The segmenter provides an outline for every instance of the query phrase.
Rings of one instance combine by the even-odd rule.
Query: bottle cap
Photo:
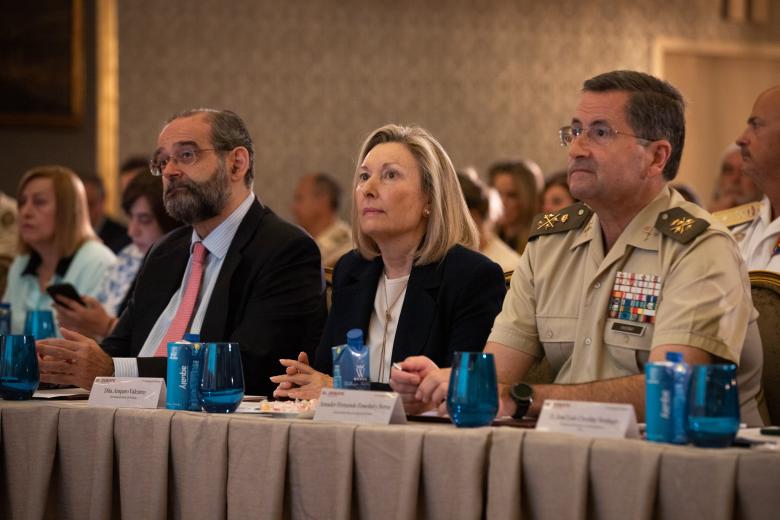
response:
[[[684,358],[681,352],[667,352],[666,355],[666,360],[669,361],[676,363],[684,362]]]
[[[200,342],[200,335],[195,333],[185,333],[184,337],[184,341],[186,341],[196,343]]]
[[[347,332],[347,345],[354,348],[362,349],[364,345],[363,342],[363,334],[361,329],[352,329]]]

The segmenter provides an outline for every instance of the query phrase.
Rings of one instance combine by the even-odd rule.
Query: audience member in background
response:
[[[567,147],[569,183],[572,194],[583,201],[554,216],[542,215],[535,224],[532,238],[515,273],[501,313],[495,320],[485,351],[494,354],[500,388],[500,413],[513,416],[538,415],[546,399],[631,403],[642,421],[645,407],[644,363],[664,360],[667,352],[680,352],[689,364],[724,362],[739,364],[737,373],[742,421],[750,425],[762,424],[757,405],[761,379],[762,351],[745,265],[730,234],[703,209],[688,202],[667,185],[677,174],[685,136],[684,101],[675,87],[646,74],[632,71],[612,71],[587,80],[569,126],[560,129],[561,144]],[[431,361],[421,357],[406,360],[393,372],[392,387],[403,396],[408,412],[440,405],[447,393],[449,370],[437,370]],[[556,377],[554,385],[521,383],[535,360],[546,356]]]
[[[128,234],[133,242],[120,251],[117,263],[108,268],[96,297],[83,296],[86,307],[64,297],[58,297],[59,304],[55,306],[60,324],[69,329],[98,340],[108,336],[125,306],[129,291],[144,257],[153,244],[164,235],[181,225],[166,212],[164,206],[162,180],[149,173],[136,176],[123,191],[122,208],[128,216]]]
[[[9,271],[8,282],[3,301],[12,304],[12,332],[19,335],[23,332],[26,313],[31,310],[51,309],[53,303],[45,289],[51,284],[71,283],[80,294],[94,296],[98,291],[105,272],[116,260],[114,254],[97,239],[90,224],[84,186],[76,174],[68,168],[54,165],[36,167],[26,172],[20,181],[17,196],[19,211],[19,255],[14,260]]]
[[[501,198],[503,206],[503,214],[497,223],[496,230],[497,235],[513,249],[520,253],[524,250],[530,231],[531,223],[535,214],[539,212],[539,195],[544,181],[541,171],[537,165],[529,160],[496,163],[489,168],[489,184],[497,190]]]
[[[479,251],[495,262],[499,264],[504,272],[512,271],[519,265],[520,255],[495,235],[491,228],[491,223],[489,219],[489,201],[488,188],[484,186],[473,169],[469,168],[457,174],[458,180],[470,213],[477,227],[479,235]]]
[[[441,145],[423,128],[386,125],[371,133],[361,148],[354,177],[352,227],[358,249],[348,253],[337,263],[333,278],[332,306],[313,366],[309,365],[307,356],[302,352],[296,360],[281,360],[287,372],[271,379],[280,385],[274,393],[276,397],[317,398],[323,387],[332,386],[332,347],[345,343],[347,330],[362,328],[370,355],[370,381],[384,384],[389,380],[391,364],[412,355],[425,355],[448,367],[454,351],[480,350],[503,301],[505,285],[500,267],[475,251],[478,235],[463,198],[452,163]]]
[[[749,269],[780,272],[780,84],[765,91],[758,96],[748,119],[746,128],[736,142],[741,150],[743,174],[754,181],[765,195],[760,202],[754,202],[716,213],[715,216],[730,228]]]
[[[708,208],[710,212],[720,211],[761,200],[762,194],[751,178],[742,172],[742,157],[740,147],[736,144],[731,144],[725,151],[722,159],[720,173],[713,199]]]
[[[341,190],[337,182],[330,176],[324,173],[317,173],[305,175],[301,177],[295,190],[291,209],[297,223],[307,231],[315,240],[320,249],[324,266],[332,267],[340,257],[353,248],[350,225],[339,218],[338,213],[340,204]]]
[[[686,184],[680,183],[674,183],[669,185],[674,189],[687,201],[695,204],[703,208],[704,207],[699,198],[691,187]]]
[[[544,213],[551,213],[556,212],[577,202],[572,196],[569,190],[566,171],[557,172],[547,179],[542,196],[542,206],[541,211]]]
[[[18,225],[17,221],[18,215],[17,204],[15,200],[4,193],[0,190],[0,256],[11,257],[16,256],[17,248]]]
[[[198,333],[204,342],[239,342],[247,394],[268,395],[274,389],[269,380],[278,359],[297,355],[298,349],[314,351],[323,323],[322,267],[318,248],[312,239],[298,227],[284,221],[257,200],[252,189],[254,174],[254,144],[243,120],[236,114],[227,110],[195,109],[177,114],[162,128],[149,170],[163,177],[165,209],[176,219],[189,225],[174,230],[152,247],[144,261],[126,307],[110,336],[99,345],[94,340],[62,327],[64,338],[38,341],[41,381],[90,388],[96,376],[166,376],[167,342],[180,340],[186,332]]]
[[[127,234],[127,229],[119,222],[108,217],[105,212],[105,190],[103,182],[101,178],[95,175],[82,175],[81,178],[84,184],[86,191],[90,222],[99,237],[113,252],[117,253],[131,242]]]
[[[17,215],[17,205],[15,200],[0,191],[0,295],[5,291],[9,267],[17,251],[17,238],[18,234]]]
[[[127,186],[138,174],[149,174],[149,162],[147,157],[143,155],[134,155],[128,157],[121,163],[119,171],[119,177],[120,193],[124,193]]]

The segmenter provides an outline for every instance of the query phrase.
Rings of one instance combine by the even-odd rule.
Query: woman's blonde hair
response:
[[[46,165],[32,168],[23,175],[19,183],[17,193],[17,200],[19,200],[24,189],[29,182],[38,178],[51,179],[55,198],[55,216],[54,243],[60,257],[70,257],[88,240],[97,238],[90,224],[85,189],[83,184],[75,172],[65,167],[57,165]],[[19,250],[21,254],[29,254],[32,250],[29,244],[25,243],[19,235]]]
[[[375,241],[361,231],[359,224],[358,211],[354,195],[358,184],[361,166],[366,156],[375,146],[385,143],[399,143],[405,145],[417,162],[421,175],[421,187],[427,201],[430,214],[427,219],[425,234],[415,253],[415,265],[422,265],[439,261],[446,255],[447,251],[457,244],[476,250],[479,242],[477,229],[468,211],[452,162],[440,143],[423,128],[416,126],[403,126],[388,124],[372,132],[362,145],[357,161],[353,183],[352,224],[353,235],[358,250],[364,258],[372,259],[381,254]]]

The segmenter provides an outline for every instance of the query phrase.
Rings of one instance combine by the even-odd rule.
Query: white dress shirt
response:
[[[780,272],[780,253],[775,252],[780,250],[780,217],[772,220],[771,213],[771,203],[766,195],[762,200],[758,215],[750,223],[732,228],[732,232],[739,245],[740,250],[749,270],[765,270]]]

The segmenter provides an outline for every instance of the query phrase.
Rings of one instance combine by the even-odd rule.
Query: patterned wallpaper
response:
[[[650,71],[653,38],[664,36],[710,41],[780,43],[780,0],[772,0],[772,22],[759,27],[722,22],[718,0],[649,0],[633,3],[604,0],[483,0],[397,0],[393,2],[357,0],[235,0],[224,2],[215,0],[119,1],[120,83],[120,155],[152,151],[162,121],[177,110],[198,106],[233,108],[249,125],[257,148],[257,194],[284,216],[298,175],[317,169],[330,172],[349,185],[358,148],[369,131],[387,122],[416,123],[426,127],[443,143],[458,167],[473,165],[483,172],[493,160],[521,156],[535,159],[546,172],[563,167],[565,158],[557,143],[557,129],[569,120],[583,79],[616,67]]]

